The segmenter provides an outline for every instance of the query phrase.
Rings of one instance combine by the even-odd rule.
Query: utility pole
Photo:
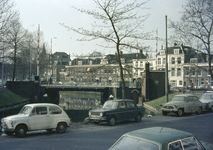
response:
[[[166,58],[166,64],[165,79],[165,90],[166,98],[166,102],[168,102],[168,44],[167,39],[168,41],[167,36],[167,16],[165,16],[166,24],[166,48],[165,52]]]

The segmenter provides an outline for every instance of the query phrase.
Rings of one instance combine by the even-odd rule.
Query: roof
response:
[[[187,137],[193,136],[193,134],[186,132],[174,129],[163,127],[153,127],[151,128],[146,128],[129,132],[123,135],[123,136],[127,136],[134,137],[155,143],[159,145],[162,145],[166,143]]]
[[[186,97],[191,96],[197,96],[193,94],[181,94],[179,95],[174,95],[177,96],[182,96]]]
[[[24,106],[33,106],[31,107],[38,106],[58,106],[58,105],[50,103],[31,103],[33,104],[28,104]]]
[[[118,102],[127,101],[133,101],[135,100],[127,99],[115,99],[113,100],[107,100],[110,101],[114,101]]]

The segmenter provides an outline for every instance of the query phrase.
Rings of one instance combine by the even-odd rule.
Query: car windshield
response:
[[[186,98],[183,96],[174,96],[172,100],[173,101],[185,101]]]
[[[24,106],[20,111],[19,114],[29,114],[31,112],[32,108],[33,107],[28,106]]]
[[[112,148],[114,150],[127,150],[134,149],[138,150],[136,149],[145,150],[159,150],[159,146],[153,143],[152,143],[145,141],[130,137],[126,136],[122,137]]]
[[[200,101],[211,100],[213,101],[213,93],[212,95],[208,94],[203,94],[200,99]]]
[[[117,109],[118,107],[118,102],[114,101],[106,101],[103,106],[102,108],[107,109]]]

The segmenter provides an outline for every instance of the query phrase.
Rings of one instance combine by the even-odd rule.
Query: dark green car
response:
[[[148,128],[137,130],[130,132],[127,133],[122,136],[115,142],[110,149],[111,150],[205,150],[204,146],[201,143],[193,134],[186,132],[174,129],[162,127],[151,127],[153,128]]]
[[[137,122],[140,122],[145,112],[145,108],[143,107],[138,107],[134,100],[122,100],[116,99],[118,100],[110,100],[106,101],[101,109],[91,110],[89,112],[89,120],[95,123],[106,122],[110,125],[115,125],[116,122],[121,121],[129,120],[133,119]]]

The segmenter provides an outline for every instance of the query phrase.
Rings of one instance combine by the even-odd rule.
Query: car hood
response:
[[[11,120],[23,118],[24,118],[29,116],[25,114],[15,114],[17,115],[13,115],[3,118],[6,119]]]
[[[205,103],[213,102],[213,100],[200,100],[200,102]]]

